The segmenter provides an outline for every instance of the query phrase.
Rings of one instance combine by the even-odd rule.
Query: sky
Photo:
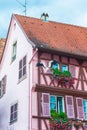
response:
[[[71,24],[81,26],[87,27],[87,0],[26,0],[27,2],[27,16],[33,17],[40,18],[42,13],[44,12],[49,14],[49,20],[54,21],[60,22],[63,23]],[[0,0],[0,38],[6,38],[10,22],[12,14],[19,14],[24,15],[24,8],[19,2],[23,4],[25,3],[25,0]]]

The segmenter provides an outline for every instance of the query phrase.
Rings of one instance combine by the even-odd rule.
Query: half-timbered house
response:
[[[7,120],[5,130],[11,126],[15,130],[21,129],[22,130],[50,130],[49,122],[50,114],[50,110],[54,110],[58,112],[65,112],[70,120],[75,121],[73,120],[77,119],[83,122],[87,121],[87,28],[83,27],[50,21],[46,21],[46,20],[17,15],[13,15],[11,20],[10,27],[8,32],[6,44],[2,59],[0,66],[2,70],[1,71],[0,81],[3,77],[4,72],[2,64],[6,64],[5,55],[5,53],[9,53],[7,65],[8,69],[13,69],[13,71],[6,72],[7,76],[7,85],[5,95],[1,96],[0,103],[0,114],[2,109],[3,113],[4,112],[1,106],[4,102],[3,108],[6,105],[5,111],[7,115]],[[66,77],[54,74],[53,69],[58,69],[61,73],[67,71],[71,73],[70,77]],[[12,101],[7,102],[10,104],[14,102],[13,101],[17,101],[14,107],[11,105],[11,110],[9,109],[10,105],[5,104],[8,99]],[[14,72],[13,81],[8,84],[10,79],[9,72],[12,76]],[[12,117],[12,112],[14,116],[13,110],[14,108],[18,117]],[[9,122],[9,111],[10,111],[10,125]],[[14,42],[13,43],[12,48],[10,43]],[[2,122],[6,119],[2,117],[3,121]],[[24,59],[20,60],[22,56]],[[24,125],[23,120],[26,121]],[[16,81],[18,76],[18,82]],[[14,92],[18,94],[14,95]],[[11,52],[11,47],[13,50]],[[9,56],[12,58],[10,60]],[[14,80],[15,82],[15,87],[14,84]],[[15,69],[17,69],[15,73]],[[24,109],[23,111],[22,106]],[[12,86],[10,86],[13,85],[13,89]],[[26,123],[26,128],[25,126]]]

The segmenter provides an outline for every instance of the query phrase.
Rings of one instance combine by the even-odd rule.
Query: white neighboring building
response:
[[[0,66],[0,81],[2,81],[4,77],[4,82],[6,82],[6,87],[4,91],[0,88],[0,98],[1,96],[0,103],[0,130],[28,130],[29,125],[28,121],[29,121],[28,117],[29,109],[28,110],[29,104],[29,61],[31,60],[33,52],[33,48],[32,48],[31,44],[21,28],[19,24],[14,15],[13,14],[11,21],[6,42],[6,44],[2,60]],[[2,85],[2,82],[1,83]]]

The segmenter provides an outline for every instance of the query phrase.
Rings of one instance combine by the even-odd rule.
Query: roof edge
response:
[[[14,13],[13,16],[20,27],[25,36],[27,40],[32,46],[34,48],[36,48],[36,45],[30,40],[22,27],[20,23],[16,17]]]
[[[68,57],[75,58],[79,60],[83,60],[87,61],[87,56],[78,55],[78,54],[69,53],[61,51],[54,49],[41,47],[39,47],[41,46],[37,47],[39,51],[40,51],[44,52],[42,51],[54,53],[62,56],[63,55]]]

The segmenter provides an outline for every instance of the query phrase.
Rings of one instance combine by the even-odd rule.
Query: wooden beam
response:
[[[57,88],[53,87],[49,86],[51,87],[43,85],[38,85],[38,83],[34,89],[35,91],[44,93],[48,93],[58,95],[71,95],[76,97],[80,97],[87,98],[87,91],[77,90],[70,89],[66,88]]]
[[[87,56],[82,55],[84,56],[82,56],[77,54],[73,54],[72,52],[72,54],[65,52],[60,51],[48,48],[46,48],[38,47],[39,52],[42,52],[40,53],[45,52],[57,55],[64,56],[71,58],[74,58],[78,60],[85,61],[83,60],[87,61]]]
[[[38,105],[37,103],[38,107],[38,116],[41,116],[41,93],[39,92],[37,92],[37,101]],[[38,119],[38,130],[41,130],[41,121],[42,120]]]
[[[37,119],[46,120],[48,120],[52,117],[48,117],[38,116],[33,115],[32,118]],[[68,120],[72,121],[76,121],[76,119],[71,118]],[[77,121],[85,122],[86,124],[87,120],[79,120]]]
[[[49,120],[50,118],[51,117],[43,116],[37,116],[33,115],[32,118],[36,118],[37,119],[38,118],[43,120],[44,119]]]

